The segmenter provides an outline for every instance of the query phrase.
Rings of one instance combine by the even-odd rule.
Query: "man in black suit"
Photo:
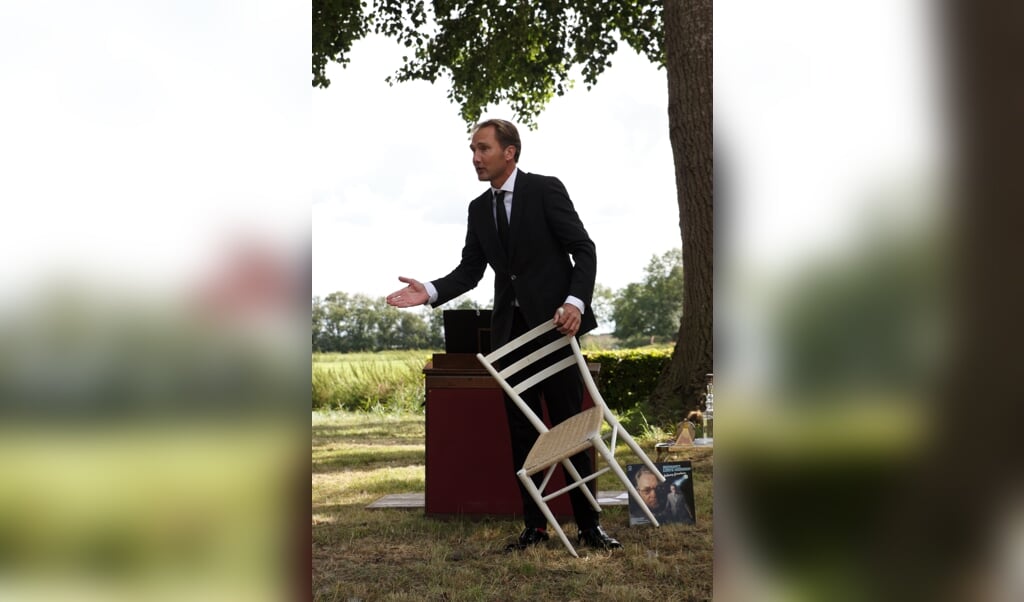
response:
[[[517,167],[522,145],[514,124],[496,119],[477,124],[472,136],[473,164],[479,180],[490,182],[491,187],[470,203],[467,233],[460,263],[451,273],[435,281],[422,283],[411,278],[399,277],[407,286],[386,297],[389,305],[407,307],[430,303],[434,308],[476,287],[489,264],[495,272],[491,339],[495,348],[552,318],[562,334],[577,336],[596,327],[596,320],[590,307],[596,276],[596,251],[562,183],[557,178],[522,172]],[[583,386],[577,370],[563,370],[523,394],[524,400],[541,416],[541,392],[547,402],[548,415],[554,425],[581,411]],[[599,526],[598,515],[579,489],[573,489],[570,497],[581,543],[602,548],[622,547]],[[520,469],[538,434],[507,396],[505,400],[512,445],[514,470]],[[520,483],[526,529],[505,551],[520,549],[548,540],[546,519]],[[589,456],[584,451],[571,459],[583,478],[592,473]]]

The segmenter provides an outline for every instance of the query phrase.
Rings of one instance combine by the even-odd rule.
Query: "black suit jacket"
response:
[[[596,249],[577,214],[564,186],[557,178],[527,173],[519,170],[514,184],[508,254],[502,247],[497,234],[490,188],[470,203],[466,239],[460,263],[451,273],[433,282],[438,294],[434,308],[474,288],[482,277],[487,265],[491,266],[495,274],[491,340],[495,348],[509,341],[511,332],[514,303],[518,299],[520,310],[531,328],[551,319],[570,294],[585,303],[579,335],[591,330],[597,325],[591,306],[596,276]]]

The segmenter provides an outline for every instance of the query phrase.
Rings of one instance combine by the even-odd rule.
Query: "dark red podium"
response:
[[[511,516],[521,514],[522,505],[512,461],[502,390],[481,365],[474,354],[435,354],[424,369],[426,393],[425,490],[425,515],[430,516]],[[551,503],[552,510],[560,519],[573,517],[568,496],[561,496]],[[558,489],[565,485],[560,468],[551,479]],[[599,364],[590,364],[591,374],[597,379]],[[585,391],[584,408],[594,405]]]

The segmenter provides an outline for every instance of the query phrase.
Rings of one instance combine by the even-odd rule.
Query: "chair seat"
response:
[[[599,434],[603,420],[603,414],[601,408],[594,406],[560,423],[548,431],[539,435],[526,460],[523,467],[527,475],[532,475],[553,465],[568,457],[591,447],[590,439]]]

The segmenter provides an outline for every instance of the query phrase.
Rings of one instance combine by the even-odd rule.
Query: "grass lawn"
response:
[[[623,549],[609,552],[579,547],[580,559],[572,558],[554,535],[546,545],[505,556],[502,547],[519,533],[523,525],[519,519],[445,520],[426,518],[421,510],[368,510],[364,507],[386,494],[424,492],[424,422],[423,415],[338,412],[312,413],[312,519],[314,599],[319,601],[380,600],[581,600],[599,597],[609,600],[710,600],[712,577],[712,456],[709,450],[695,450],[693,457],[697,524],[629,527],[626,507],[611,507],[603,512],[602,526],[625,545]],[[599,480],[600,490],[622,490],[621,484],[609,473]],[[622,465],[636,461],[622,445],[618,451]],[[645,449],[653,450],[654,440],[640,441]],[[573,539],[575,524],[562,525]]]

